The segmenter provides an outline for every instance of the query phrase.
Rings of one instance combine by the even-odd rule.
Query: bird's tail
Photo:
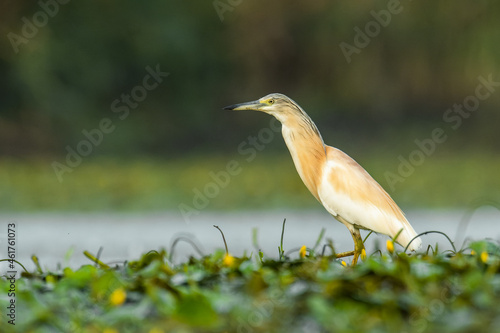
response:
[[[420,237],[416,238],[417,234],[413,228],[405,218],[405,221],[402,223],[403,229],[399,234],[396,240],[396,242],[403,246],[404,247],[408,246],[408,249],[412,251],[416,251],[421,247],[422,241]],[[395,235],[402,229],[398,230],[397,231],[394,235]]]

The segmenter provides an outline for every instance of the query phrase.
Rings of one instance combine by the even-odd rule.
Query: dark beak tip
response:
[[[234,108],[234,106],[232,105],[224,107],[223,106],[223,110],[233,110]]]

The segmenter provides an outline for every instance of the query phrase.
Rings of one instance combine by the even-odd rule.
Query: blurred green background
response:
[[[12,0],[0,3],[0,211],[107,210],[155,210],[178,209],[181,203],[194,207],[196,194],[214,181],[210,173],[220,173],[232,159],[238,162],[241,171],[198,206],[210,209],[239,209],[288,207],[307,208],[318,206],[298,177],[280,134],[263,139],[271,119],[267,115],[248,112],[232,113],[220,109],[226,105],[252,100],[271,92],[283,92],[298,102],[315,121],[326,143],[342,149],[362,164],[403,207],[461,207],[481,198],[500,201],[499,87],[479,103],[477,110],[453,122],[443,120],[448,109],[474,95],[481,77],[500,83],[500,2],[492,1],[437,2],[433,1],[235,1],[100,1],[72,2]],[[447,137],[403,181],[391,186],[387,173],[397,174],[402,161],[418,148],[414,141],[428,139],[435,128],[443,129]],[[79,150],[89,156],[72,157],[75,167],[68,166],[67,153]],[[156,68],[163,73],[156,85],[154,80],[143,81]],[[107,133],[96,134],[104,118],[113,129]],[[94,133],[95,144],[85,146],[85,132]],[[341,46],[357,47],[356,51],[346,58]],[[249,136],[256,136],[260,145],[252,147]],[[242,148],[254,149],[255,155],[242,153]]]

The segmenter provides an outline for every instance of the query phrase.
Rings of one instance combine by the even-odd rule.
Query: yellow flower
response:
[[[480,257],[482,262],[485,263],[487,262],[488,258],[489,257],[487,252],[485,251],[482,252]]]
[[[51,275],[47,275],[46,278],[46,282],[49,284],[55,284],[57,280],[56,280],[55,276]]]
[[[364,248],[363,248],[361,252],[361,260],[365,261],[366,259],[366,252]]]
[[[476,252],[473,250],[471,250],[471,254],[472,256],[476,255]]]
[[[125,299],[126,301],[126,296],[127,296],[125,291],[123,288],[119,288],[115,290],[114,290],[110,296],[110,303],[115,306],[119,306],[124,303]]]
[[[347,266],[346,262],[342,260],[341,262],[342,266],[347,267]]]
[[[224,256],[223,263],[224,265],[229,267],[233,265],[234,264],[235,258],[229,254],[227,254]]]
[[[386,244],[387,250],[390,251],[388,252],[392,254],[394,251],[394,244],[392,240],[387,240]]]
[[[306,247],[304,244],[300,249],[299,253],[301,258],[304,258],[306,255]]]

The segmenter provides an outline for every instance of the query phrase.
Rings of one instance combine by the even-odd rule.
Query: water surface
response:
[[[38,256],[43,267],[54,269],[58,263],[76,268],[90,262],[82,253],[85,249],[95,254],[103,247],[101,258],[104,262],[134,260],[147,251],[163,248],[169,249],[174,239],[180,235],[185,235],[198,244],[202,252],[207,254],[218,248],[224,248],[220,232],[212,226],[217,224],[224,232],[230,252],[238,256],[255,251],[252,242],[252,229],[257,228],[259,248],[267,255],[277,257],[283,219],[287,219],[284,237],[284,249],[289,250],[303,246],[313,247],[322,228],[326,229],[325,237],[333,240],[337,251],[347,251],[353,248],[352,238],[345,227],[324,211],[301,211],[281,210],[276,211],[226,212],[202,212],[192,218],[190,223],[186,223],[178,212],[136,213],[132,214],[112,213],[97,213],[87,214],[79,213],[5,214],[0,215],[0,256],[5,259],[7,252],[7,223],[15,223],[17,227],[16,258],[30,270],[35,268],[30,258],[33,253]],[[467,212],[458,210],[450,211],[431,211],[415,210],[407,212],[407,217],[417,231],[439,230],[448,234],[453,241],[458,241],[457,248],[461,246],[464,235],[473,239],[500,239],[500,212],[492,208],[482,208],[470,215],[470,220],[461,237],[457,237],[457,229]],[[185,242],[179,242],[174,253],[173,261],[178,263],[193,255],[198,256],[195,250]],[[442,250],[451,248],[449,243],[442,235],[426,235],[423,239],[424,248],[437,242]],[[386,236],[372,234],[367,242],[368,253],[372,252],[378,243],[385,248]],[[69,259],[65,258],[70,249],[74,252]],[[6,271],[6,266],[4,262],[0,266],[2,272]]]

